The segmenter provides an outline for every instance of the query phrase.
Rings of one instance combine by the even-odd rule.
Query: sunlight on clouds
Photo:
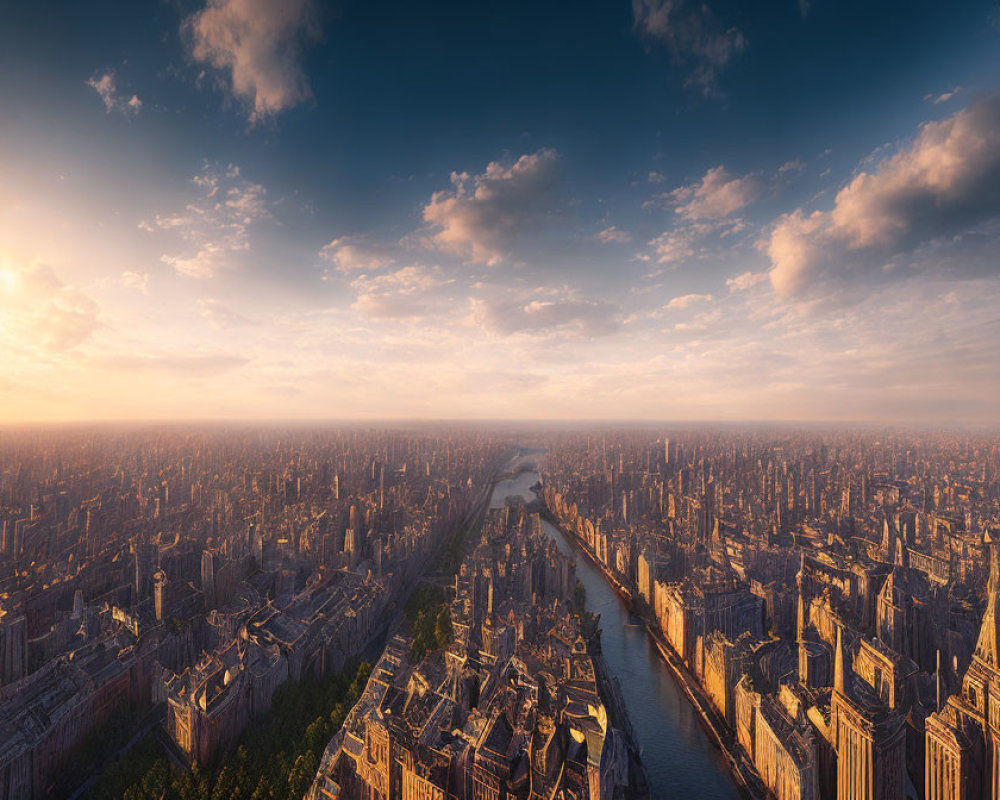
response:
[[[94,89],[104,104],[107,113],[109,114],[113,111],[117,111],[126,116],[135,116],[142,108],[143,104],[137,95],[133,94],[129,97],[118,93],[114,72],[107,72],[99,76],[94,76],[87,81],[88,86]]]
[[[367,316],[378,318],[409,318],[420,317],[428,313],[436,306],[439,299],[432,294],[432,290],[450,283],[441,278],[436,271],[417,266],[409,266],[392,272],[376,276],[361,275],[350,284],[358,294],[351,308]]]
[[[352,233],[354,222],[332,216],[317,223],[278,183],[266,188],[233,166],[206,166],[180,188],[130,191],[135,207],[121,209],[121,187],[85,188],[105,205],[65,196],[58,205],[27,181],[15,191],[19,210],[0,223],[18,258],[0,265],[0,335],[8,360],[6,380],[19,389],[0,393],[0,412],[11,418],[146,417],[288,417],[539,416],[680,418],[885,418],[885,397],[899,398],[899,419],[933,417],[961,385],[963,419],[985,419],[996,391],[998,276],[987,264],[973,274],[963,251],[972,239],[986,253],[1000,228],[969,228],[962,220],[990,221],[998,211],[986,179],[996,167],[990,150],[992,118],[981,109],[921,128],[913,143],[874,161],[844,186],[830,210],[760,208],[789,184],[777,176],[800,173],[794,161],[743,177],[714,166],[646,207],[633,195],[634,216],[602,206],[591,214],[573,205],[571,175],[559,186],[555,151],[544,149],[490,162],[477,174],[458,173],[444,192],[417,191],[406,223]],[[854,292],[853,304],[821,302],[813,289],[832,279],[830,256],[846,257],[836,285]],[[935,228],[919,221],[927,203],[943,212]],[[925,234],[935,236],[934,252],[923,252]],[[644,259],[661,262],[652,278]],[[888,257],[898,272],[880,273]],[[46,386],[46,397],[22,387]]]
[[[227,73],[232,94],[250,104],[250,122],[258,122],[310,99],[312,92],[301,65],[302,50],[320,36],[317,13],[312,0],[208,0],[206,7],[185,19],[183,28],[190,38],[192,58]]]
[[[56,353],[65,352],[88,341],[101,326],[99,307],[91,298],[74,286],[64,283],[49,266],[36,262],[22,267],[6,265],[0,270],[0,321],[5,331],[8,345],[18,348],[35,349]]]
[[[686,309],[694,305],[702,303],[709,303],[713,300],[713,296],[709,294],[700,294],[692,293],[685,295],[676,297],[670,300],[665,307],[668,309]]]
[[[157,215],[151,220],[142,221],[139,228],[150,233],[164,232],[172,234],[185,248],[183,253],[163,253],[161,260],[182,274],[197,279],[208,279],[239,265],[241,255],[251,250],[250,231],[253,226],[271,217],[266,202],[266,189],[261,185],[241,178],[239,167],[230,165],[223,171],[207,168],[192,179],[192,184],[200,190],[181,211]]]
[[[322,248],[321,256],[333,265],[334,269],[342,273],[347,273],[378,270],[393,264],[394,260],[389,248],[383,245],[374,244],[363,237],[355,236],[342,236],[333,240]]]
[[[730,175],[722,165],[708,170],[702,179],[695,184],[680,187],[667,195],[670,201],[676,206],[675,211],[684,218],[692,220],[724,218],[743,208],[756,199],[761,194],[761,184],[756,176],[750,175],[738,178]]]
[[[473,176],[466,173],[452,173],[451,179],[454,189],[436,192],[423,210],[423,219],[438,231],[429,238],[431,245],[443,251],[483,264],[493,266],[506,259],[513,244],[526,229],[538,226],[540,218],[553,210],[557,152],[552,149],[542,149],[532,154],[523,155],[508,167],[496,161],[489,163],[483,173]]]
[[[938,238],[954,236],[984,221],[1000,217],[1000,96],[980,97],[973,105],[944,119],[926,123],[919,130],[913,143],[878,161],[872,171],[861,171],[837,193],[832,210],[806,213],[801,208],[781,217],[762,246],[771,260],[771,281],[778,295],[788,296],[827,286],[861,285],[887,279],[891,274],[884,268],[891,258],[911,255],[917,248]]]

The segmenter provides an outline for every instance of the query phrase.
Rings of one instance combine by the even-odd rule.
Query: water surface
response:
[[[569,541],[554,527],[543,520],[542,528],[556,543],[559,549],[575,558],[577,576],[586,589],[588,610],[601,615],[603,654],[611,673],[618,676],[627,709],[640,744],[653,800],[676,798],[683,800],[738,800],[738,792],[730,780],[721,756],[707,738],[692,707],[643,629],[627,625],[630,613],[601,572]],[[491,498],[491,508],[502,507],[507,496],[518,495],[529,501],[535,498],[530,488],[540,480],[537,472],[523,472],[514,478],[498,482]]]

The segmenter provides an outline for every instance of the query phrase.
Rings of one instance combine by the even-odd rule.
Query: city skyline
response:
[[[995,432],[707,426],[618,427],[363,426],[170,426],[0,431],[0,800],[40,797],[285,800],[437,800],[702,797],[714,800],[892,800],[999,795],[1000,735],[995,716],[1000,680],[1000,443]]]
[[[212,0],[87,6],[52,2],[12,5],[0,14],[0,352],[0,423],[104,420],[251,420],[574,419],[996,424],[1000,345],[1000,13],[993,4],[783,2],[764,12],[735,3],[644,0],[538,7],[527,3],[427,5]]]

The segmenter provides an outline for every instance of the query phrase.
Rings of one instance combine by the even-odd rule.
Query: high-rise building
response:
[[[0,687],[13,683],[25,676],[27,671],[27,632],[26,617],[22,614],[15,615],[9,612],[5,613],[0,610]]]
[[[201,580],[206,610],[214,608],[216,604],[215,579],[215,561],[214,554],[209,550],[205,550],[202,555],[201,572]]]
[[[164,618],[166,585],[167,581],[166,573],[161,569],[156,571],[153,577],[153,583],[154,609],[155,617],[158,622],[162,622]]]
[[[928,718],[926,729],[926,797],[935,799],[944,798],[1000,797],[1000,559],[997,542],[987,533],[985,541],[990,553],[990,564],[986,607],[972,660],[963,680],[961,693],[950,697],[943,708]]]
[[[850,669],[842,628],[838,626],[835,652],[834,683],[831,705],[835,747],[837,754],[837,800],[903,800],[906,796],[905,748],[905,724],[901,714],[866,696],[862,686],[855,685]]]

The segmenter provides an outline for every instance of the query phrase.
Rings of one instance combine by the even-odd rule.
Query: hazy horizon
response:
[[[361,428],[391,430],[407,426],[420,427],[446,426],[507,429],[526,428],[525,432],[575,428],[640,430],[665,429],[667,433],[713,429],[786,430],[792,432],[811,429],[834,432],[883,430],[898,432],[957,432],[994,433],[1000,430],[1000,424],[949,421],[899,422],[885,420],[705,419],[547,418],[483,418],[469,417],[439,418],[363,418],[280,417],[262,418],[165,418],[104,418],[0,422],[0,431],[23,430],[53,430],[65,428],[95,429],[119,427],[126,429],[153,428],[201,428],[205,427],[234,428],[255,427],[264,430],[283,427],[324,428]]]

